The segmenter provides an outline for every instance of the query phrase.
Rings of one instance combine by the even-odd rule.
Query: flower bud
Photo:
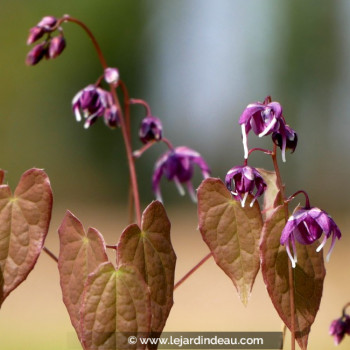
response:
[[[46,30],[44,31],[51,31],[52,28],[56,25],[57,21],[57,19],[55,17],[51,16],[46,16],[41,19],[41,20],[37,25],[37,26],[42,28]]]
[[[104,77],[105,81],[109,84],[117,84],[117,83],[119,79],[119,72],[117,68],[106,68],[104,72]]]
[[[60,55],[66,46],[66,43],[64,38],[62,35],[58,35],[60,36],[53,37],[50,41],[48,52],[49,58],[53,59]]]
[[[146,116],[142,121],[139,131],[139,137],[141,141],[145,144],[151,141],[157,141],[161,140],[162,136],[162,124],[159,118],[151,116]]]
[[[27,55],[26,60],[26,64],[29,65],[36,65],[47,53],[47,43],[45,42],[34,46],[34,47]]]
[[[29,35],[27,41],[27,45],[31,45],[32,44],[43,36],[45,32],[43,28],[36,26],[32,28],[31,28],[29,32]]]

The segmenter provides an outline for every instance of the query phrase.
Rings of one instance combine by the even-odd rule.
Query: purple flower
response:
[[[27,54],[26,61],[25,61],[27,65],[36,65],[46,54],[47,56],[47,43],[45,42],[43,43],[41,43],[33,47],[33,49]]]
[[[239,121],[240,126],[241,124],[242,132],[243,142],[245,157],[247,160],[248,154],[247,136],[251,129],[252,131],[260,137],[267,135],[279,130],[281,121],[284,124],[284,120],[282,114],[282,109],[281,105],[277,102],[272,102],[271,97],[267,96],[262,104],[261,102],[256,102],[248,105],[241,115]]]
[[[65,48],[66,47],[66,43],[64,38],[63,35],[58,35],[60,36],[53,37],[50,41],[48,52],[49,56],[49,58],[53,59],[60,55]]]
[[[278,131],[273,132],[272,137],[273,142],[279,147],[281,148],[282,154],[282,159],[285,163],[285,153],[286,149],[290,149],[292,153],[295,151],[297,145],[298,139],[297,133],[288,125],[283,123],[280,123],[280,127]]]
[[[329,330],[329,334],[335,337],[334,338],[335,345],[339,345],[339,344],[342,340],[346,334],[350,335],[350,317],[347,315],[345,315],[340,318],[333,321],[330,326]]]
[[[139,137],[141,141],[145,144],[151,141],[157,141],[161,140],[162,136],[162,124],[159,118],[152,116],[147,116],[142,120],[141,125],[139,131]]]
[[[318,252],[323,248],[328,238],[332,235],[332,239],[331,246],[327,255],[327,262],[334,247],[336,238],[341,239],[341,233],[334,221],[325,211],[315,207],[310,208],[303,208],[296,211],[293,215],[289,217],[288,221],[282,232],[280,243],[286,246],[287,253],[292,263],[293,268],[296,266],[297,258],[296,254],[295,239],[301,244],[306,245],[311,244],[320,238],[324,231],[324,237],[321,243],[316,250]],[[290,249],[290,242],[293,250],[293,257],[290,250]]]
[[[185,146],[182,146],[168,151],[159,158],[155,166],[155,169],[152,180],[152,188],[158,200],[162,201],[160,186],[160,181],[163,175],[169,180],[174,181],[181,195],[184,195],[184,190],[181,184],[184,183],[187,185],[188,191],[193,201],[196,202],[196,195],[191,181],[194,171],[194,164],[196,164],[200,167],[203,177],[205,178],[209,177],[210,170],[207,164],[199,153]]]
[[[109,84],[117,84],[117,83],[119,79],[119,72],[117,68],[106,68],[104,72],[104,77],[105,81]]]
[[[237,166],[230,169],[227,174],[225,178],[225,184],[228,189],[232,194],[236,200],[240,200],[242,208],[244,206],[249,193],[254,196],[254,197],[250,204],[250,208],[253,206],[256,199],[263,194],[267,187],[265,182],[260,174],[256,169],[246,165],[247,166]],[[256,187],[255,195],[253,192]]]

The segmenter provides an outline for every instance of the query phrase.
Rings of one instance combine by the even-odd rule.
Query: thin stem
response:
[[[124,118],[123,111],[121,107],[117,93],[114,84],[109,84],[111,93],[113,97],[114,102],[117,108],[120,112],[120,124],[125,145],[128,163],[129,165],[130,180],[133,191],[134,201],[135,205],[135,209],[137,222],[140,227],[141,223],[141,214],[139,194],[136,173],[135,165],[134,160],[132,155],[131,138]],[[69,16],[70,15],[65,15],[58,21],[57,26],[58,26],[63,22],[72,22],[77,24],[84,29],[87,34],[91,40],[95,48],[99,58],[101,64],[104,70],[108,67],[106,61],[104,57],[101,49],[96,39],[88,27],[84,23],[77,19]]]
[[[58,259],[55,254],[51,252],[48,248],[44,246],[43,249],[44,252],[57,263],[58,263]]]
[[[291,350],[295,350],[295,308],[294,289],[293,270],[290,259],[288,259],[288,277],[290,289],[290,294],[291,328]],[[285,199],[285,195],[284,188],[281,177],[277,160],[276,153],[277,148],[275,144],[273,151],[271,155],[277,179],[277,185],[281,194],[281,199],[282,197],[283,202],[285,217],[285,222],[287,222],[289,216],[288,203]]]
[[[133,156],[136,158],[137,158],[141,157],[143,153],[153,146],[156,142],[156,141],[152,140],[154,141],[150,141],[143,146],[138,150],[133,152]]]
[[[104,57],[101,49],[96,39],[89,28],[82,22],[79,20],[68,15],[64,15],[57,23],[57,28],[61,23],[66,22],[72,22],[78,24],[87,34],[91,40],[94,46],[103,69],[105,69],[108,67],[106,61]]]
[[[210,252],[198,263],[188,272],[174,285],[174,290],[180,286],[186,280],[200,267],[212,256],[212,253]]]
[[[348,304],[345,304],[342,310],[342,316],[345,317],[346,315],[346,311],[347,307],[349,307],[350,306],[350,302],[346,303]]]
[[[119,80],[119,86],[120,86],[123,93],[124,105],[124,112],[126,125],[129,137],[131,140],[131,130],[130,111],[130,100],[128,90],[125,84],[122,80]]]
[[[172,144],[167,138],[163,137],[162,137],[161,141],[163,141],[167,146],[170,150],[173,150],[174,148]]]
[[[248,157],[251,156],[249,155],[255,151],[259,151],[264,153],[268,155],[272,155],[273,152],[269,150],[261,148],[254,148],[250,149],[248,153]]]
[[[134,221],[134,212],[135,214],[134,207],[134,202],[133,189],[130,181],[129,187],[129,191],[128,206],[128,210],[129,224],[133,223]]]
[[[288,202],[293,199],[299,194],[304,194],[305,198],[305,207],[309,209],[310,207],[310,202],[308,194],[303,190],[300,190],[296,192],[292,195],[290,196],[285,200]]]
[[[151,110],[149,104],[145,101],[141,99],[130,99],[130,104],[139,104],[143,106],[146,110],[146,114],[147,116],[151,116],[152,114],[151,115]]]

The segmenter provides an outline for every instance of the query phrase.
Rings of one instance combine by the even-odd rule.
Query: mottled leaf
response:
[[[198,206],[199,228],[203,238],[211,251],[218,266],[230,277],[237,289],[241,300],[245,306],[248,301],[254,281],[260,266],[259,255],[259,240],[263,222],[257,200],[251,208],[250,204],[252,197],[248,197],[245,207],[243,209],[240,202],[233,199],[226,187],[220,179],[209,178],[203,181],[198,190]]]
[[[152,332],[161,333],[163,329],[173,303],[174,270],[175,271],[176,256],[171,243],[170,236],[170,223],[163,205],[157,201],[153,201],[144,211],[142,217],[141,229],[135,224],[129,225],[124,231],[118,245],[118,256],[119,264],[131,264],[137,267],[150,289],[152,304]]]
[[[269,218],[273,212],[274,208],[282,204],[281,197],[277,182],[277,177],[275,172],[266,170],[262,168],[257,168],[264,180],[267,185],[267,189],[264,193],[264,211],[263,209],[265,219]]]
[[[104,240],[102,235],[96,229],[89,228],[86,235],[82,223],[68,210],[58,230],[60,241],[60,250],[58,262],[58,266],[60,275],[60,282],[63,296],[63,300],[67,308],[72,324],[81,340],[80,313],[81,302],[84,286],[88,276],[91,272],[95,271],[100,264],[108,261],[106,253]]]
[[[295,269],[293,269],[293,286],[295,302],[295,333],[296,339],[302,349],[307,349],[308,336],[310,328],[314,321],[321,301],[325,271],[322,252],[317,254],[316,249],[320,243],[316,242],[311,245],[303,245],[296,243],[298,261]],[[291,326],[291,318],[290,299],[291,287],[289,283],[288,264],[288,258],[285,247],[280,245],[280,241],[281,233],[285,224],[284,206],[279,206],[265,223],[263,228],[261,244],[260,248],[261,252],[261,261],[263,277],[270,297],[275,308],[283,321],[290,330]]]
[[[147,335],[150,330],[151,318],[151,309],[150,292],[142,276],[134,266],[128,265],[121,265],[117,271],[112,264],[108,262],[99,266],[97,270],[89,275],[83,295],[83,301],[81,309],[81,323],[84,349],[94,350],[95,349],[107,349],[111,350],[122,349],[143,349],[146,347],[139,344],[128,344],[128,335],[141,333]]]
[[[49,227],[51,217],[52,203],[52,193],[48,177],[44,171],[40,169],[30,169],[23,174],[13,195],[8,185],[0,185],[0,285],[1,289],[0,294],[0,306],[5,299],[20,283],[24,281],[34,266],[41,252]],[[0,171],[0,181],[2,183],[4,172]]]

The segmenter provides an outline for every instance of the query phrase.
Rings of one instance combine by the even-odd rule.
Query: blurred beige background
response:
[[[270,94],[283,105],[286,121],[298,132],[299,144],[294,155],[287,154],[287,163],[280,166],[289,194],[301,188],[308,191],[312,204],[329,211],[342,230],[343,239],[336,247],[327,268],[323,301],[310,337],[310,349],[333,349],[333,340],[328,334],[328,326],[332,319],[339,317],[341,308],[350,298],[349,253],[349,166],[350,128],[348,93],[350,86],[350,3],[346,1],[301,1],[188,0],[166,1],[108,0],[44,1],[2,0],[0,6],[0,40],[2,45],[0,56],[0,146],[2,153],[0,166],[8,171],[6,181],[14,188],[22,172],[34,166],[44,168],[50,176],[55,198],[53,218],[46,246],[58,253],[57,228],[67,208],[82,220],[85,227],[94,226],[104,234],[108,243],[114,243],[127,223],[124,206],[127,194],[127,168],[120,132],[106,129],[102,121],[87,131],[75,121],[71,109],[71,99],[78,90],[97,79],[101,70],[91,44],[80,29],[69,23],[63,26],[68,46],[63,55],[55,60],[43,62],[34,67],[25,67],[24,60],[29,49],[25,44],[29,28],[33,26],[45,15],[61,16],[66,13],[84,20],[96,35],[110,65],[118,67],[132,97],[146,99],[150,104],[154,115],[162,118],[166,136],[176,145],[186,145],[201,152],[211,166],[213,175],[223,178],[230,167],[242,163],[242,149],[238,119],[245,106]],[[260,274],[247,309],[242,306],[230,281],[210,260],[188,281],[176,291],[175,303],[165,330],[242,331],[280,331],[281,323],[269,300]],[[0,349],[74,349],[74,333],[61,299],[57,269],[49,258],[43,254],[28,279],[7,298],[0,312]],[[172,238],[178,258],[177,280],[208,252],[196,228],[196,208],[187,197],[179,197],[174,185],[163,181],[162,190],[169,216],[173,223]],[[150,181],[155,160],[166,149],[161,145],[147,153],[137,163],[143,208],[153,199]],[[142,109],[134,107],[133,111],[134,137],[142,115]],[[254,155],[249,164],[271,168],[269,161]],[[249,146],[269,147],[269,141],[252,137]],[[346,339],[339,349],[350,349],[350,339]],[[197,187],[201,178],[197,175],[194,181]],[[134,149],[141,146],[136,139]]]

